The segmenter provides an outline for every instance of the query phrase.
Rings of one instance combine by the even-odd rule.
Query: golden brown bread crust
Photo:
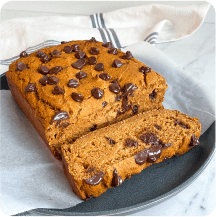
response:
[[[72,188],[79,197],[84,200],[90,197],[97,197],[103,193],[109,188],[118,186],[121,182],[135,174],[139,173],[144,169],[153,164],[161,162],[176,155],[182,155],[195,146],[199,144],[198,140],[201,132],[201,125],[198,118],[192,118],[177,111],[165,110],[149,111],[127,119],[112,125],[90,133],[78,139],[73,144],[66,144],[61,147],[64,160],[65,169],[65,173],[69,180]],[[143,152],[147,151],[147,157],[144,161],[142,157]]]
[[[10,65],[9,70],[6,74],[9,83],[13,86],[12,93],[17,103],[29,119],[30,118],[32,123],[52,152],[56,158],[60,158],[59,152],[61,145],[68,141],[73,141],[77,138],[93,130],[101,128],[125,119],[135,114],[150,110],[163,108],[162,102],[167,88],[166,80],[156,72],[134,58],[131,58],[126,55],[126,58],[121,58],[126,54],[121,51],[117,49],[118,55],[107,53],[111,49],[104,46],[102,42],[87,41],[74,41],[59,45],[42,49],[43,55],[48,58],[48,62],[44,61],[41,53],[35,52],[27,56],[22,57]],[[68,47],[73,47],[75,43],[80,46],[80,50],[85,52],[85,61],[88,62],[82,69],[78,69],[72,65],[79,60],[81,54],[77,52],[68,53]],[[96,64],[90,65],[90,57],[97,57],[97,63],[104,63],[104,70],[100,71],[96,70]],[[110,87],[113,84],[120,85],[121,89],[119,94],[113,93]],[[95,88],[100,88],[103,93],[102,99],[96,92],[96,99],[92,91]],[[72,79],[76,79],[78,83],[72,83],[73,87],[69,87],[68,81]],[[52,67],[62,66],[61,71],[57,72]],[[119,61],[115,62],[116,58],[123,64],[119,67]],[[48,67],[48,72],[40,67]],[[101,76],[102,73],[108,73],[109,76],[105,75]],[[99,54],[94,53],[98,48]],[[25,106],[20,105],[25,101]],[[92,52],[92,47],[96,48]],[[81,98],[77,93],[82,95]],[[128,92],[126,87],[128,85]],[[57,49],[60,53],[56,52]]]

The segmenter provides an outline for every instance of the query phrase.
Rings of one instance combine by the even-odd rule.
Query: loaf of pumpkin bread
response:
[[[30,54],[24,51],[20,54],[20,58],[14,62],[9,66],[9,70],[6,74],[9,86],[15,100],[25,114],[29,119],[50,149],[54,156],[60,159],[60,148],[63,143],[75,141],[79,137],[90,132],[125,119],[133,115],[150,110],[163,108],[162,102],[167,88],[166,81],[163,77],[147,66],[134,58],[131,52],[124,53],[118,49],[114,48],[110,42],[106,43],[98,42],[93,38],[89,40],[81,41],[62,42],[60,45],[44,48]]]
[[[66,175],[74,192],[82,199],[86,200],[90,197],[97,197],[103,193],[108,189],[121,185],[124,180],[129,178],[134,174],[140,173],[144,169],[153,164],[161,162],[176,155],[182,155],[198,144],[201,131],[201,125],[198,118],[192,118],[177,111],[165,110],[160,111],[156,110],[143,113],[132,117],[107,127],[92,132],[78,139],[73,144],[66,144],[61,147],[65,175]]]

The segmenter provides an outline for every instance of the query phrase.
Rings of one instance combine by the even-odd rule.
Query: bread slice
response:
[[[9,86],[15,100],[34,126],[56,158],[60,158],[59,150],[62,144],[73,141],[79,137],[90,132],[117,122],[139,113],[150,110],[163,108],[162,104],[167,87],[166,80],[152,69],[141,62],[135,59],[129,51],[125,53],[120,50],[113,48],[110,42],[106,43],[98,42],[93,38],[89,40],[64,42],[60,45],[44,48],[38,51],[29,54],[22,52],[19,59],[14,62],[9,66],[9,70],[6,74]]]
[[[176,155],[182,155],[198,144],[201,131],[201,125],[198,118],[192,118],[175,110],[159,110],[149,111],[132,117],[107,127],[92,132],[78,139],[73,144],[66,144],[61,147],[65,174],[69,180],[71,186],[73,190],[80,198],[85,200],[90,197],[97,197],[103,193],[109,188],[120,186],[124,180],[129,178],[134,174],[140,173],[144,169],[153,164],[161,162]]]

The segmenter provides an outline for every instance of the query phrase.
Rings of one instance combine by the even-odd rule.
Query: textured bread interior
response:
[[[159,111],[150,111],[143,114],[139,114],[126,120],[120,122],[113,125],[93,132],[76,140],[74,143],[61,146],[62,148],[64,163],[68,171],[67,177],[75,182],[76,190],[79,189],[78,194],[83,200],[90,196],[98,196],[112,186],[113,170],[116,169],[122,180],[128,178],[133,174],[139,173],[145,168],[151,165],[152,163],[147,162],[142,165],[136,164],[134,158],[139,152],[149,148],[153,146],[140,140],[140,136],[146,133],[153,133],[165,144],[170,144],[165,148],[164,148],[160,157],[155,163],[158,163],[175,155],[181,155],[188,151],[191,148],[190,144],[193,133],[198,139],[201,131],[201,126],[197,118],[192,118],[177,111],[165,110]],[[102,181],[97,186],[88,185],[84,180],[90,178],[101,171],[105,174]],[[128,147],[124,144],[128,138],[138,142],[137,146]],[[108,137],[115,142],[114,144],[107,139]],[[93,171],[89,172],[93,167]],[[157,129],[158,125],[160,129]]]

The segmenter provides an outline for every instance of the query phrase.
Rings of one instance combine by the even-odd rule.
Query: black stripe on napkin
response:
[[[102,26],[102,28],[106,28],[103,16],[103,13],[100,13],[100,17]]]
[[[117,35],[115,31],[113,30],[115,29],[109,29],[111,32],[116,43],[118,49],[122,48],[121,47],[121,44],[120,43]]]
[[[156,43],[157,39],[157,37],[153,37],[151,38],[146,42],[150,42],[148,43],[152,44]]]
[[[99,31],[101,35],[102,41],[105,43],[107,43],[107,40],[102,28],[98,28]]]
[[[96,28],[95,20],[93,15],[90,15],[91,20],[92,24],[92,27],[95,28]]]
[[[146,41],[152,37],[153,36],[158,36],[160,34],[158,32],[154,32],[152,33],[145,38],[144,41]]]

